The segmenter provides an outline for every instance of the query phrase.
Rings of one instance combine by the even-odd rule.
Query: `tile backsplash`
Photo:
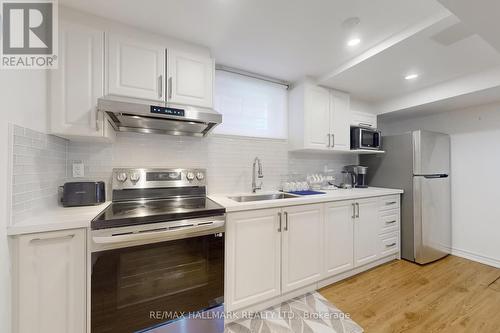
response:
[[[12,223],[17,223],[34,214],[38,209],[49,208],[57,205],[58,187],[67,181],[96,180],[104,180],[107,185],[108,200],[111,199],[110,185],[112,169],[116,167],[197,167],[206,168],[209,193],[250,192],[253,159],[257,156],[263,161],[263,190],[278,190],[283,175],[294,173],[310,173],[323,171],[324,167],[335,170],[339,176],[343,165],[357,163],[357,157],[350,155],[337,155],[288,152],[288,143],[283,140],[273,140],[223,136],[211,136],[204,138],[128,133],[118,133],[116,143],[91,143],[73,142],[18,126],[12,125]],[[84,162],[85,174],[84,178],[72,178],[72,164],[76,162]]]
[[[357,157],[350,155],[337,155],[288,152],[288,143],[283,140],[273,140],[223,136],[211,136],[204,138],[128,133],[118,133],[116,142],[112,144],[79,143],[70,141],[68,151],[68,175],[71,175],[72,163],[77,162],[83,162],[85,166],[85,179],[102,180],[109,184],[112,167],[197,167],[208,168],[207,179],[209,193],[250,192],[252,165],[253,159],[257,156],[262,160],[264,177],[263,182],[263,190],[277,190],[281,181],[281,176],[291,173],[323,172],[324,166],[335,171],[339,174],[343,165],[357,163]]]
[[[27,217],[32,215],[36,210],[57,205],[58,187],[63,184],[66,178],[66,167],[68,152],[68,141],[54,136],[38,132],[12,124],[11,128],[12,156],[12,195],[11,199],[12,205],[12,223],[16,223],[21,221]]]

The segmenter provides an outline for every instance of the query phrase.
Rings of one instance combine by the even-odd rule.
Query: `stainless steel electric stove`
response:
[[[106,332],[133,332],[146,330],[179,318],[179,313],[203,311],[223,304],[224,278],[224,241],[225,209],[206,197],[206,170],[202,169],[114,169],[112,185],[113,202],[91,222],[92,273],[91,282],[91,325],[93,333]]]

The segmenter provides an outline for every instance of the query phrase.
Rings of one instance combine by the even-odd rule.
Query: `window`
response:
[[[223,71],[217,69],[215,77],[215,109],[222,114],[222,123],[213,130],[216,134],[234,135],[266,138],[283,139],[287,139],[287,91],[286,86]]]

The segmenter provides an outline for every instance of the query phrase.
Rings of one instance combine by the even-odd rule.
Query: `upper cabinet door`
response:
[[[59,47],[59,69],[49,71],[50,93],[50,131],[54,134],[67,137],[113,137],[112,131],[104,131],[108,123],[102,115],[98,115],[96,107],[97,99],[103,95],[104,91],[103,75],[104,55],[104,32],[85,26],[67,22],[61,22],[60,26]]]
[[[330,127],[330,131],[333,135],[332,144],[333,148],[337,150],[350,150],[350,122],[351,118],[350,109],[350,98],[349,94],[336,91],[331,91],[331,106]]]
[[[165,101],[165,46],[157,45],[142,42],[138,39],[131,39],[125,36],[111,34],[107,34],[107,93],[109,94],[137,98],[160,101]]]
[[[330,94],[328,90],[318,86],[308,85],[305,90],[305,120],[306,124],[305,129],[305,144],[306,148],[325,150],[330,149],[331,143],[329,123],[330,125]]]
[[[312,205],[287,207],[283,209],[282,246],[282,292],[285,293],[318,281],[322,277],[323,255],[323,204],[314,204]]]
[[[168,59],[167,72],[168,70],[168,102],[206,107],[213,107],[213,92],[214,70],[214,60],[209,57],[205,57],[177,51],[169,49],[167,53]]]

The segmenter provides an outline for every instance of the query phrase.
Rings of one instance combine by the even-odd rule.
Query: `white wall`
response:
[[[451,135],[452,217],[452,225],[453,229],[452,244],[455,254],[500,267],[500,200],[500,103],[420,117],[412,117],[391,120],[379,118],[379,126],[382,130],[384,135],[396,134],[411,130],[422,129],[447,133]]]
[[[40,131],[46,131],[47,118],[46,105],[46,75],[45,71],[23,70],[0,70],[0,136],[0,201],[1,205],[0,224],[0,296],[0,332],[10,332],[10,274],[8,248],[6,233],[6,227],[10,212],[10,176],[8,171],[10,162],[8,123],[14,123]]]

